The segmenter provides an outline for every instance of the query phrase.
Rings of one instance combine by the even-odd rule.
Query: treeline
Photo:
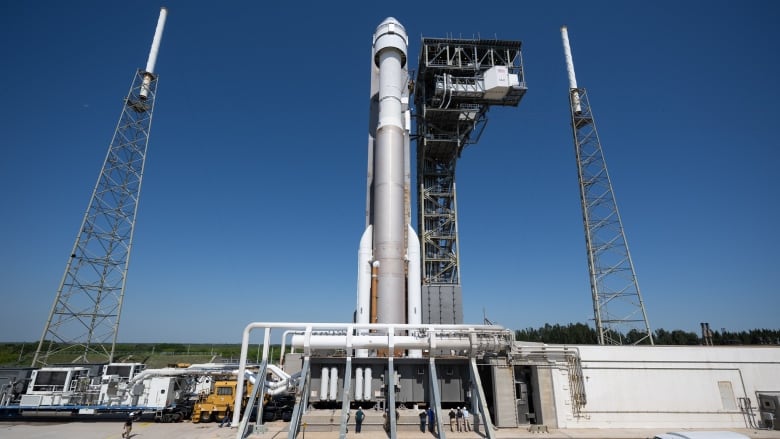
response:
[[[572,323],[565,325],[553,325],[547,324],[539,328],[528,328],[515,331],[515,339],[519,341],[537,342],[557,344],[598,344],[598,336],[595,329],[583,323]],[[747,331],[734,332],[726,331],[711,331],[712,345],[780,345],[780,330],[762,329],[754,329]],[[653,332],[653,338],[656,345],[705,345],[700,334],[679,330],[668,331],[664,329],[658,329]],[[614,339],[621,339],[624,345],[633,344],[645,335],[633,329],[626,334],[612,334]],[[638,344],[649,344],[649,340],[644,340]]]

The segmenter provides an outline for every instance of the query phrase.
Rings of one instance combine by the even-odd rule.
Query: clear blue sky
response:
[[[519,1],[499,3],[367,2],[351,7],[335,2],[53,1],[0,2],[0,51],[4,103],[0,108],[0,298],[0,341],[31,341],[39,339],[135,69],[144,67],[161,5],[170,9],[157,67],[160,80],[120,331],[120,341],[238,342],[244,325],[252,321],[349,321],[354,307],[358,242],[364,223],[370,51],[373,30],[387,15],[397,17],[410,33],[410,56],[415,66],[420,37],[475,37],[522,40],[529,91],[519,108],[494,108],[481,142],[465,151],[458,169],[459,224],[466,322],[481,323],[483,308],[490,319],[512,329],[591,321],[592,309],[568,109],[567,84],[559,27],[568,25],[579,83],[588,90],[652,328],[695,330],[705,320],[715,329],[779,328],[780,282],[780,141],[777,133],[780,99],[777,24],[780,20],[780,3],[772,1],[602,1],[588,2]]]

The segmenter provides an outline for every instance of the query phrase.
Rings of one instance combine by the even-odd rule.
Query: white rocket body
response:
[[[408,90],[407,52],[408,38],[403,26],[395,18],[387,18],[377,28],[373,37],[371,95],[374,102],[369,130],[367,200],[367,227],[362,238],[359,252],[358,283],[357,323],[421,323],[420,274],[419,241],[410,224],[409,199],[410,189],[409,154],[410,116]],[[357,356],[368,356],[367,350],[358,350]],[[371,315],[372,299],[376,315]]]

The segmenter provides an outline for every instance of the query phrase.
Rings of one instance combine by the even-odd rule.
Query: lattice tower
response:
[[[579,185],[595,323],[599,345],[613,345],[649,343],[654,344],[652,334],[637,279],[600,141],[585,88],[577,88],[567,31],[563,26],[562,33],[570,84],[569,93],[571,124],[573,134]]]
[[[32,363],[33,367],[47,365],[51,361],[89,362],[113,360],[125,290],[129,260],[158,82],[153,70],[166,13],[162,8],[147,68],[136,72],[123,105],[119,120],[70,255]]]

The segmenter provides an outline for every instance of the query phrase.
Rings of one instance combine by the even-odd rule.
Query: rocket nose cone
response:
[[[391,24],[395,26],[398,26],[405,31],[405,29],[402,24],[398,20],[393,17],[388,17],[380,23],[377,27],[377,29],[388,25]]]
[[[379,25],[389,23],[400,24],[400,22],[396,19],[393,17],[388,17]]]

